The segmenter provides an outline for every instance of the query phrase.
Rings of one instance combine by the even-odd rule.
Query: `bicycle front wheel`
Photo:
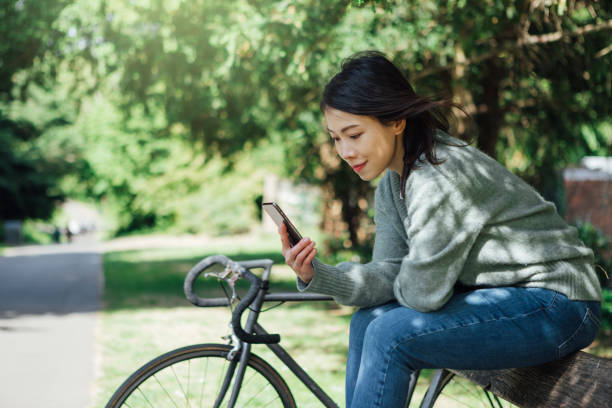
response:
[[[148,408],[167,407],[196,407],[203,408],[214,407],[230,363],[226,357],[231,348],[221,344],[199,344],[176,349],[160,356],[146,364],[130,376],[113,395],[105,408],[117,408],[122,407],[131,408],[144,407]],[[239,396],[235,407],[270,407],[295,408],[295,403],[292,395],[284,380],[270,365],[256,355],[251,354],[240,390]],[[227,407],[232,385],[218,407]]]

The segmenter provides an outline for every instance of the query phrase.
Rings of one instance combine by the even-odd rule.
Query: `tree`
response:
[[[464,106],[475,121],[471,131],[466,125],[469,121],[459,117],[456,133],[466,135],[477,133],[477,146],[529,181],[547,198],[555,201],[562,212],[563,202],[558,172],[585,155],[604,155],[612,152],[612,129],[609,125],[612,73],[609,37],[612,24],[610,6],[601,2],[531,1],[492,1],[462,2],[431,1],[411,2],[394,1],[360,2],[369,6],[360,10],[350,9],[336,30],[341,34],[330,48],[346,50],[349,30],[357,24],[368,34],[347,48],[353,51],[371,47],[386,51],[398,65],[403,68],[420,93],[447,97]],[[357,207],[358,199],[353,199],[353,207]]]
[[[595,1],[535,1],[503,2],[490,0],[476,3],[432,1],[408,4],[389,2],[370,30],[381,33],[395,26],[423,27],[412,32],[414,40],[401,43],[392,51],[397,61],[409,69],[409,76],[425,89],[434,89],[435,84],[444,84],[444,93],[465,106],[474,119],[478,134],[478,147],[525,177],[550,199],[554,198],[555,172],[586,154],[607,154],[612,149],[612,132],[609,126],[611,90],[609,86],[612,77],[609,38],[612,22],[610,5]]]
[[[584,154],[599,154],[610,150],[609,106],[610,60],[609,50],[610,10],[606,4],[591,1],[509,2],[489,0],[476,3],[430,0],[426,1],[330,2],[319,0],[292,2],[250,2],[238,0],[221,4],[211,0],[166,2],[153,0],[136,3],[109,0],[100,4],[98,29],[102,27],[103,45],[112,47],[102,55],[107,70],[120,72],[125,113],[142,110],[154,116],[161,113],[166,122],[156,134],[159,138],[180,132],[210,158],[220,155],[230,162],[232,157],[264,140],[285,145],[287,174],[323,185],[328,229],[337,234],[340,246],[364,247],[368,241],[366,216],[373,186],[359,182],[347,168],[340,166],[322,131],[318,102],[323,86],[339,66],[340,61],[353,52],[374,47],[387,53],[408,75],[421,94],[441,94],[463,104],[474,119],[479,147],[528,179],[551,199],[555,193],[551,174]],[[470,132],[464,121],[458,120],[457,133]]]
[[[42,132],[41,127],[27,120],[13,118],[9,113],[9,104],[17,98],[24,98],[25,90],[31,82],[43,82],[53,76],[54,64],[47,64],[48,71],[45,76],[40,72],[32,72],[33,75],[25,79],[17,74],[30,68],[46,55],[54,50],[60,34],[52,25],[62,10],[69,2],[63,0],[47,1],[44,7],[39,7],[32,3],[23,1],[1,0],[0,5],[0,34],[3,39],[0,48],[0,193],[3,198],[0,205],[0,219],[46,218],[50,216],[57,200],[61,199],[62,195],[57,186],[61,172],[56,163],[49,162],[40,150],[32,148],[31,144]],[[62,119],[57,118],[43,126],[47,128],[60,124]]]
[[[304,178],[324,184],[328,193],[338,179],[324,174],[310,172],[312,164],[317,161],[319,147],[311,139],[322,134],[316,112],[323,78],[328,76],[333,68],[326,58],[326,47],[333,39],[332,30],[344,15],[348,2],[309,1],[292,4],[261,2],[234,1],[221,4],[210,0],[170,3],[151,0],[139,7],[118,2],[103,4],[101,14],[107,16],[104,37],[115,49],[109,65],[120,70],[125,99],[124,111],[129,113],[142,107],[148,112],[161,113],[166,121],[166,129],[160,129],[159,135],[167,135],[174,129],[179,129],[211,158],[220,155],[227,159],[230,167],[237,153],[249,149],[263,139],[288,146],[285,153],[288,173],[295,178]],[[348,220],[361,219],[347,213]],[[343,212],[347,212],[351,207],[345,204]],[[356,233],[357,225],[348,230]]]

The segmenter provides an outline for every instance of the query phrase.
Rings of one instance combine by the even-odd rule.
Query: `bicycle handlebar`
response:
[[[250,283],[249,290],[236,307],[232,314],[232,319],[231,323],[235,334],[241,340],[248,343],[277,343],[281,340],[279,334],[254,335],[246,332],[241,326],[240,316],[254,300],[262,286],[262,280],[248,270],[247,268],[260,267],[269,267],[271,262],[266,261],[261,264],[252,262],[245,262],[243,267],[242,263],[232,261],[224,255],[213,255],[204,259],[194,266],[188,273],[185,279],[184,286],[184,291],[187,298],[190,302],[198,306],[210,307],[219,306],[227,306],[231,302],[226,298],[217,298],[207,299],[197,296],[193,291],[193,285],[197,277],[205,270],[213,264],[217,263],[227,267],[228,265],[239,272],[241,276],[247,279]]]
[[[207,307],[228,306],[229,304],[229,299],[225,298],[216,298],[208,299],[197,296],[193,291],[194,282],[201,273],[213,264],[218,263],[226,267],[230,260],[225,255],[213,255],[202,260],[193,267],[188,273],[184,282],[184,291],[185,295],[190,302],[197,306]]]
[[[263,343],[265,344],[280,343],[280,335],[276,334],[267,334],[255,335],[248,333],[242,328],[240,319],[243,311],[252,303],[256,296],[262,285],[262,281],[256,276],[246,269],[243,269],[242,274],[251,284],[247,293],[239,303],[232,314],[232,321],[231,321],[234,332],[239,339],[248,343]]]

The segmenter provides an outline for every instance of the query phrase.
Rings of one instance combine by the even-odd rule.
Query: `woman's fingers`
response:
[[[282,223],[279,227],[278,231],[281,236],[281,241],[283,249],[283,255],[286,250],[290,248],[290,244],[288,235],[285,223]]]
[[[307,238],[304,238],[293,247],[287,250],[284,255],[286,263],[294,269],[294,270],[301,269],[304,262],[314,248],[315,243],[311,241]]]
[[[300,267],[294,269],[302,281],[308,284],[312,280],[314,273],[313,267],[311,263],[314,258],[316,254],[316,249],[314,246],[314,242],[313,245],[308,247],[307,250],[302,252],[307,253],[306,257],[304,258]],[[310,249],[308,252],[309,247]]]
[[[313,248],[310,253],[306,258],[303,263],[310,266],[311,264],[311,263],[316,255],[317,251],[316,248]]]
[[[295,263],[300,266],[304,264],[307,258],[311,253],[314,249],[315,243],[311,241],[306,245],[305,245],[301,251],[296,255],[295,259]]]
[[[286,261],[289,265],[293,265],[296,261],[297,258],[302,252],[310,243],[310,241],[308,238],[304,238],[295,245],[286,251],[284,255]]]
[[[296,273],[303,281],[308,282],[312,279],[313,271],[311,263],[316,255],[315,243],[308,238],[304,238],[292,247],[290,244],[286,226],[284,223],[279,226],[278,231],[281,237],[282,247],[282,252],[286,262]]]

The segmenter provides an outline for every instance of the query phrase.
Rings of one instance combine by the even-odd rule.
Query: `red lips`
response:
[[[355,172],[359,173],[366,165],[367,163],[367,161],[358,165],[352,166]]]

